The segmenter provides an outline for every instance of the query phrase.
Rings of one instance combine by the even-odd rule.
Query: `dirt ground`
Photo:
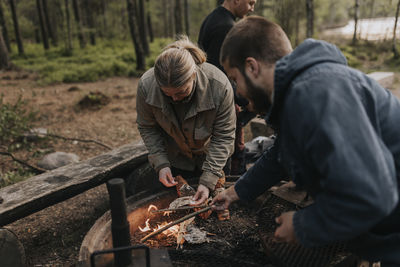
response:
[[[93,83],[63,84],[47,86],[37,86],[35,74],[22,72],[0,72],[0,94],[3,94],[4,101],[14,103],[21,96],[28,101],[26,109],[38,112],[38,120],[34,122],[35,126],[45,128],[51,133],[70,138],[90,140],[95,140],[113,148],[135,141],[140,138],[135,124],[136,118],[135,101],[138,78],[111,78]],[[15,232],[25,249],[28,266],[76,266],[81,243],[85,235],[94,223],[108,208],[108,196],[106,188],[102,185],[61,203],[50,207],[6,226],[6,228]],[[35,145],[30,151],[23,150],[15,152],[15,156],[35,165],[39,159],[38,155],[43,155],[48,152],[61,151],[74,153],[84,160],[107,151],[107,149],[94,143],[87,143],[76,141],[67,141],[55,138]],[[91,92],[100,92],[110,100],[108,104],[98,109],[79,109],[76,104]],[[2,173],[16,169],[20,166],[7,157],[1,155],[0,166]],[[400,89],[392,90],[400,98]],[[396,77],[397,84],[400,79]]]
[[[6,103],[14,103],[21,96],[28,101],[26,109],[38,112],[38,120],[34,122],[34,126],[45,128],[51,133],[70,138],[89,140],[95,140],[113,148],[132,142],[140,138],[135,122],[136,118],[135,100],[138,78],[111,78],[93,83],[65,84],[46,86],[36,86],[36,78],[34,74],[22,72],[6,72],[0,74],[0,93]],[[16,233],[19,239],[24,244],[27,260],[27,266],[74,266],[77,262],[80,245],[86,233],[94,223],[108,208],[108,195],[105,186],[100,186],[82,194],[29,216],[4,227]],[[34,145],[30,151],[21,150],[14,153],[15,156],[35,165],[40,158],[34,155],[43,155],[48,152],[59,151],[75,153],[83,160],[108,151],[107,149],[94,143],[67,141],[58,138],[52,139]],[[99,109],[78,109],[77,104],[90,92],[99,92],[109,98],[110,102]],[[1,155],[0,166],[2,173],[16,169],[20,166],[7,157]]]

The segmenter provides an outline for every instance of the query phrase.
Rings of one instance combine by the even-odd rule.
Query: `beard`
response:
[[[254,112],[264,116],[269,110],[272,105],[269,95],[267,94],[265,89],[261,87],[254,85],[254,84],[246,74],[244,71],[241,71],[243,76],[244,77],[247,89],[248,100],[253,103]]]

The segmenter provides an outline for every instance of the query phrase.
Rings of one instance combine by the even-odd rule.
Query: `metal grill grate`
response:
[[[293,210],[297,210],[297,206],[274,195],[271,195],[268,200],[259,212],[258,220],[258,224],[260,228],[261,237],[264,248],[268,257],[274,265],[284,267],[305,267],[338,266],[350,266],[353,264],[348,265],[344,262],[348,262],[351,255],[346,250],[345,244],[336,244],[328,246],[309,249],[295,244],[279,243],[273,242],[273,232],[270,230],[276,228],[275,217],[279,216],[282,212]]]

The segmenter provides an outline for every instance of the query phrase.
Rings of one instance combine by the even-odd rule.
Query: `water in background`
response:
[[[387,40],[393,38],[393,34],[395,18],[393,17],[387,17],[385,18],[360,19],[358,21],[357,29],[358,39],[371,40]],[[352,38],[354,33],[354,20],[351,20],[346,26],[338,28],[326,30],[323,34],[330,35],[340,35],[347,38]],[[396,32],[396,36],[400,37],[400,33],[399,18]]]

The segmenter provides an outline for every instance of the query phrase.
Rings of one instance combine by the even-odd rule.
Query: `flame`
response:
[[[149,204],[148,211],[149,212],[154,209],[154,210],[158,210],[158,207],[152,204],[150,206]]]

